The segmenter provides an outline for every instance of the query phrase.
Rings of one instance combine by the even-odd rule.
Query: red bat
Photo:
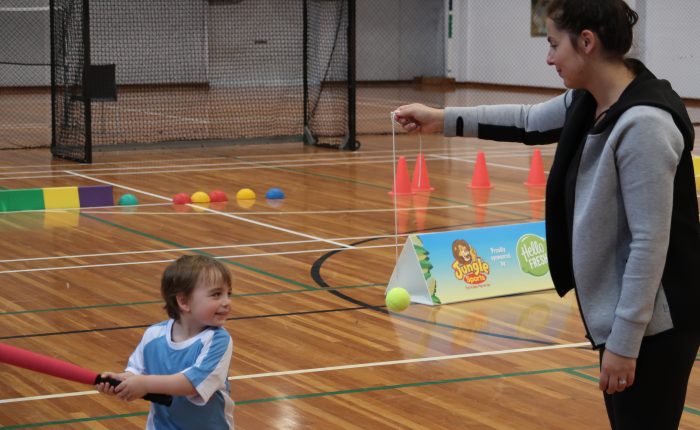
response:
[[[117,386],[121,381],[111,378],[104,378],[99,374],[93,371],[65,361],[60,360],[30,351],[0,343],[0,362],[69,380],[89,385],[95,385],[104,382],[108,383],[113,386]],[[172,396],[161,394],[152,394],[148,393],[143,399],[168,406],[172,403]]]

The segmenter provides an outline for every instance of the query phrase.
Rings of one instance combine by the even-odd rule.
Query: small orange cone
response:
[[[528,178],[524,185],[531,186],[546,186],[546,180],[540,149],[535,149],[532,157],[530,169]]]
[[[485,160],[485,154],[481,150],[477,154],[477,158],[472,177],[472,181],[469,188],[476,189],[488,189],[492,188],[489,178],[488,172]]]
[[[414,194],[411,188],[410,180],[409,180],[407,164],[404,156],[400,156],[397,164],[396,171],[396,176],[394,179],[394,183],[393,190],[388,194],[393,195],[407,195]]]
[[[415,169],[413,175],[412,181],[411,190],[415,192],[422,191],[430,191],[435,190],[430,184],[426,162],[423,154],[419,153],[416,159]]]

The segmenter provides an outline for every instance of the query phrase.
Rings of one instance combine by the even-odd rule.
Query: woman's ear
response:
[[[597,41],[595,34],[590,30],[583,30],[578,38],[580,47],[585,53],[590,53],[596,45]]]

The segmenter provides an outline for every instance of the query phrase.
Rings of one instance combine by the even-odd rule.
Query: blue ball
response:
[[[282,199],[285,197],[284,193],[281,189],[277,188],[270,188],[266,193],[266,198],[269,199]]]

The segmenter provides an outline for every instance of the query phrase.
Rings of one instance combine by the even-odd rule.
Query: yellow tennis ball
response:
[[[410,304],[410,295],[404,288],[396,287],[390,290],[386,295],[385,303],[388,309],[393,312],[401,312],[405,310]]]
[[[191,195],[191,201],[194,203],[206,203],[210,202],[210,198],[208,194],[205,192],[201,191],[197,191]]]
[[[237,192],[236,197],[239,200],[251,200],[256,198],[256,195],[254,191],[248,188],[245,188],[241,189]]]

